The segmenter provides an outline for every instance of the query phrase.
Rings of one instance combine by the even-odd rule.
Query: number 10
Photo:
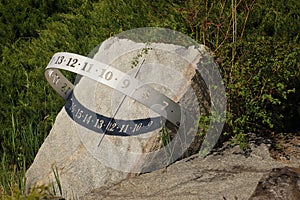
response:
[[[101,75],[100,73],[99,77],[103,78],[104,75],[104,79],[109,81],[110,80],[112,79],[113,75],[114,74],[110,71],[106,72],[106,69],[102,69],[101,71]]]

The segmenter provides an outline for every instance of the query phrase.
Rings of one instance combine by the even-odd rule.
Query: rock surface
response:
[[[110,187],[101,187],[95,190],[91,193],[81,198],[82,200],[111,199],[148,199],[152,200],[171,199],[177,200],[186,199],[201,199],[232,200],[236,199],[241,200],[245,200],[249,199],[256,189],[257,185],[261,179],[269,173],[274,168],[283,168],[286,164],[275,160],[270,156],[268,148],[264,143],[259,146],[251,145],[252,150],[249,156],[243,155],[238,147],[215,153],[204,158],[200,158],[195,156],[177,162],[167,168],[122,181]],[[300,161],[288,164],[291,166],[298,167]]]
[[[92,188],[95,188],[126,178],[127,173],[116,171],[105,166],[93,157],[87,150],[76,133],[76,127],[63,109],[58,115],[55,123],[50,133],[44,142],[37,155],[32,165],[28,170],[26,174],[26,185],[28,189],[34,186],[43,185],[53,185],[56,189],[56,195],[60,195],[68,199],[75,199],[84,194]],[[62,194],[59,193],[58,183],[55,178],[54,173],[57,170],[59,177],[59,182],[62,187]]]
[[[288,167],[280,168],[276,168],[272,169],[272,171],[260,180],[255,191],[252,195],[249,200],[265,200],[269,199],[288,200],[299,200],[300,198],[300,166],[297,168]]]

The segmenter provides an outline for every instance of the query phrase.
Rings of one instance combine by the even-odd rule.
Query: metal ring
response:
[[[181,110],[180,106],[168,97],[162,94],[148,85],[144,84],[137,79],[123,72],[108,65],[87,57],[71,53],[63,52],[55,53],[47,66],[45,72],[45,77],[50,84],[66,101],[74,89],[74,85],[58,70],[62,69],[88,77],[96,81],[106,85],[121,92],[127,96],[141,103],[160,115],[172,123],[176,126],[179,126],[181,119]]]

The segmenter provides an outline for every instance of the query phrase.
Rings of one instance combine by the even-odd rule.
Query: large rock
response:
[[[285,166],[286,164],[277,161],[270,157],[268,147],[264,144],[258,146],[252,145],[252,151],[249,156],[245,156],[237,146],[231,149],[215,153],[204,158],[200,158],[197,156],[193,156],[184,160],[179,161],[165,169],[146,174],[130,179],[124,180],[113,186],[107,187],[101,187],[86,195],[82,200],[92,200],[101,199],[105,200],[132,199],[162,200],[167,199],[176,200],[187,199],[192,200],[205,199],[231,200],[235,199],[242,200],[248,200],[255,191],[260,192],[256,188],[260,180],[270,172],[274,168],[280,168]],[[291,186],[284,186],[286,188],[290,187],[290,191],[297,192],[293,194],[298,195],[296,187],[297,183],[299,192],[299,179],[292,171]],[[296,167],[299,163],[299,159],[297,163],[289,164]],[[257,198],[260,199],[277,199],[275,198]],[[286,180],[282,185],[288,185]],[[281,182],[284,178],[276,179]],[[282,183],[277,183],[279,187]]]
[[[74,122],[63,108],[58,115],[50,133],[41,147],[32,165],[28,170],[26,176],[26,183],[27,189],[36,185],[53,184],[57,192],[61,184],[62,191],[61,195],[68,199],[75,199],[94,189],[123,180],[131,173],[139,173],[154,170],[171,163],[180,157],[184,152],[188,152],[187,156],[198,152],[201,144],[199,139],[193,140],[194,137],[179,138],[181,146],[175,153],[170,151],[163,151],[161,139],[162,128],[153,131],[142,136],[122,137],[106,135],[99,146],[101,135]],[[181,105],[189,112],[194,113],[196,117],[209,114],[210,102],[206,86],[200,75],[194,68],[199,61],[199,50],[204,51],[203,46],[199,49],[159,43],[153,45],[148,49],[144,66],[139,74],[139,78]],[[125,99],[118,113],[114,115],[116,107],[122,98],[122,94],[104,85],[84,77],[81,77],[74,90],[74,94],[79,102],[87,108],[108,117],[113,117],[124,120],[132,120],[160,116],[148,108],[129,98]],[[134,74],[135,70],[132,63],[133,60],[140,57],[141,49],[145,48],[145,43],[138,43],[125,39],[113,38],[104,42],[93,54],[94,59],[101,61],[130,74]],[[193,137],[198,131],[198,120],[187,114],[190,119],[183,123],[185,133],[191,133]],[[171,124],[169,128],[171,139],[176,138],[177,129]],[[185,174],[183,180],[187,180],[195,176],[191,174]],[[145,153],[157,152],[158,148],[162,151],[146,157]],[[186,150],[193,141],[193,147]],[[195,66],[190,68],[192,62]],[[161,183],[155,186],[160,187]]]

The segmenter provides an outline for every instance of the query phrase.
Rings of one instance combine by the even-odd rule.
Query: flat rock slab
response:
[[[274,168],[278,168],[286,166],[288,164],[277,161],[270,157],[269,151],[267,145],[263,144],[259,146],[252,145],[252,153],[247,157],[240,152],[239,147],[235,147],[221,152],[217,152],[204,158],[200,158],[196,156],[185,159],[175,163],[167,168],[122,181],[119,183],[110,187],[101,187],[86,195],[81,199],[86,200],[103,199],[107,200],[112,199],[145,199],[149,200],[160,199],[211,199],[231,199],[249,199],[254,192],[260,180]],[[299,166],[299,162],[295,162],[289,166]]]

